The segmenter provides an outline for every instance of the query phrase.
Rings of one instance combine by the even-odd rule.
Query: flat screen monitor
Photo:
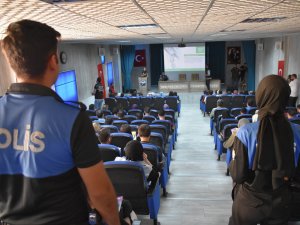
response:
[[[59,73],[57,80],[54,86],[57,93],[64,101],[78,101],[78,96],[76,80],[76,75],[75,70],[69,70],[71,71],[66,71]]]

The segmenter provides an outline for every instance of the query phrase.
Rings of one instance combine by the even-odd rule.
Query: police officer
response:
[[[45,24],[28,20],[22,20],[9,25],[2,46],[6,56],[17,77],[17,83],[12,84],[6,95],[0,98],[0,220],[8,224],[34,224],[39,225],[48,224],[63,225],[67,224],[78,225],[88,225],[88,212],[87,197],[81,187],[85,186],[91,203],[102,216],[106,223],[112,225],[119,225],[119,220],[116,203],[116,197],[111,183],[105,171],[97,146],[97,142],[93,128],[89,119],[85,113],[74,107],[66,105],[58,95],[50,88],[56,80],[59,70],[57,51],[57,45],[60,34],[55,30]]]
[[[291,198],[291,194],[287,184],[293,176],[295,167],[297,164],[299,156],[299,149],[300,131],[299,126],[290,124],[284,116],[284,110],[290,94],[290,89],[286,81],[280,76],[271,75],[264,78],[259,84],[256,95],[256,100],[258,108],[258,122],[246,125],[240,128],[234,143],[233,150],[233,159],[230,166],[230,172],[233,180],[236,184],[233,192],[234,199],[232,209],[232,216],[230,224],[239,225],[255,225],[259,223],[265,225],[269,224],[276,225],[283,225],[288,223],[289,217],[289,203]]]

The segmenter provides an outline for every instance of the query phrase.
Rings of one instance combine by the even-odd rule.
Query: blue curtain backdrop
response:
[[[151,85],[158,85],[159,78],[161,73],[164,72],[164,57],[163,44],[151,44],[150,47],[150,58],[151,66],[150,64],[151,72]]]
[[[213,79],[220,79],[222,83],[224,82],[225,78],[225,42],[219,41],[221,42],[206,42],[206,63],[211,72],[211,75]]]
[[[247,89],[250,90],[255,90],[255,70],[256,52],[256,48],[255,41],[243,41],[242,44],[244,52],[245,59],[248,67],[247,80]]]
[[[131,73],[133,68],[135,55],[135,46],[131,45],[127,45],[125,46],[121,46],[121,68],[123,76],[124,84],[124,90],[130,90],[131,88]]]

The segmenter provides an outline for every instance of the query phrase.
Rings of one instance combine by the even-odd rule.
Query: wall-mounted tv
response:
[[[56,93],[65,101],[78,101],[78,96],[76,80],[76,75],[75,70],[69,70],[71,71],[66,71],[59,73],[57,80],[54,85]]]

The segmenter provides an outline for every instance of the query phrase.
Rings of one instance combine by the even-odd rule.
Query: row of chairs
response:
[[[223,147],[223,143],[230,137],[232,133],[232,129],[237,128],[238,121],[243,118],[247,118],[251,123],[252,121],[252,114],[242,114],[235,117],[229,116],[228,118],[229,109],[223,109],[217,109],[215,112],[215,117],[210,119],[210,123],[211,131],[214,137],[214,142],[215,150],[217,150],[218,156],[218,160],[220,160],[221,155],[226,152],[226,157],[227,169],[226,174],[229,175],[229,170],[228,168],[232,158],[231,151],[232,150],[226,149]],[[289,120],[291,123],[300,124],[300,115],[298,115],[294,118]]]
[[[109,110],[113,111],[116,108],[120,109],[127,110],[131,109],[133,105],[135,105],[140,109],[144,109],[145,107],[149,107],[158,110],[163,109],[165,103],[166,104],[168,105],[170,109],[172,109],[179,114],[180,114],[180,107],[181,109],[180,102],[178,96],[155,97],[150,97],[146,96],[148,97],[115,97],[105,98],[105,104],[109,106]]]
[[[200,109],[202,112],[204,117],[206,113],[207,114],[210,114],[211,110],[217,106],[217,101],[220,99],[224,100],[223,101],[223,106],[226,108],[238,108],[245,107],[247,102],[251,100],[255,105],[255,96],[253,95],[206,95],[202,95],[200,99]]]
[[[174,147],[177,133],[171,131],[170,120],[158,120],[154,117],[155,120],[132,120],[130,125],[133,131],[137,131],[139,125],[147,123],[149,124],[151,130],[150,143],[151,143],[159,147],[166,155],[166,164],[159,179],[153,187],[152,189],[149,189],[144,174],[143,168],[138,164],[134,162],[127,162],[112,161],[115,157],[124,155],[124,146],[131,140],[133,140],[133,136],[129,134],[119,132],[120,125],[120,120],[114,119],[115,125],[107,125],[103,124],[103,120],[99,120],[92,117],[93,122],[100,123],[102,128],[106,127],[110,129],[112,138],[111,145],[99,144],[99,148],[101,152],[107,172],[115,188],[117,194],[122,196],[130,201],[136,213],[144,215],[150,214],[150,218],[157,224],[157,217],[160,205],[160,185],[163,190],[164,197],[166,194],[166,187],[168,182],[169,172],[168,174],[171,158],[172,150]],[[148,157],[148,159],[155,167],[158,162],[158,155],[157,148],[155,148],[151,145],[143,144],[144,150]],[[175,126],[177,129],[177,123],[174,119]],[[121,122],[128,123],[127,121],[121,121]],[[107,115],[110,116],[116,118],[112,115]],[[173,119],[171,115],[169,116]]]

